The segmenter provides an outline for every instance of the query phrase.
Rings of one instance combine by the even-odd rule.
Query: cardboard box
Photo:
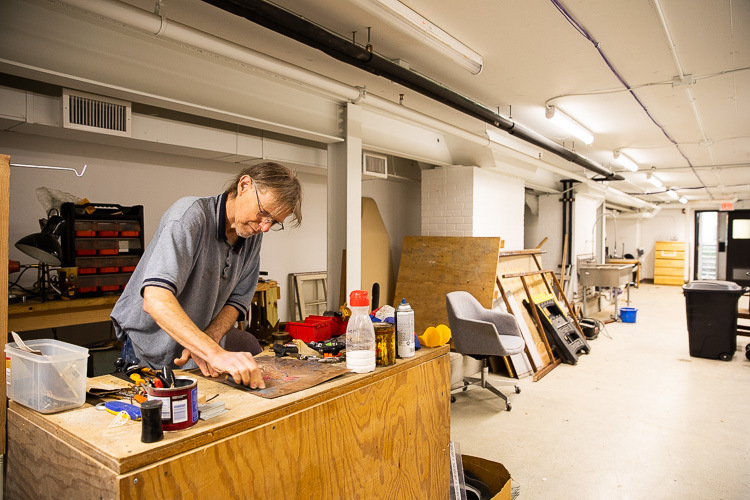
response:
[[[511,500],[511,476],[508,471],[502,464],[485,459],[462,454],[463,469],[470,472],[488,486],[493,495],[491,500]]]

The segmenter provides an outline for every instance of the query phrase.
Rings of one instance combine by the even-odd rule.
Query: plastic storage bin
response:
[[[732,282],[709,280],[698,280],[683,286],[683,292],[686,302],[686,309],[690,356],[713,359],[731,360],[736,350],[737,336],[738,301],[741,295],[747,292],[750,288],[744,288]]]
[[[636,323],[637,312],[637,308],[631,307],[620,307],[619,310],[619,315],[622,322],[627,323]]]
[[[88,349],[52,339],[41,339],[24,342],[31,348],[42,351],[41,355],[29,353],[18,349],[15,342],[6,344],[5,351],[9,365],[8,382],[8,397],[18,403],[42,413],[53,413],[82,406],[85,401]]]
[[[331,338],[331,322],[325,321],[320,321],[318,322],[290,322],[286,324],[285,330],[292,338],[301,340],[307,343],[315,341],[317,342],[327,340]]]
[[[334,337],[342,335],[346,333],[347,322],[343,320],[339,317],[333,316],[326,316],[310,315],[305,318],[304,322],[308,323],[323,322],[329,322],[331,326],[331,336]]]

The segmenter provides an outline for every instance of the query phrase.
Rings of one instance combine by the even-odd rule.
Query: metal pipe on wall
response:
[[[563,147],[541,135],[514,122],[492,111],[488,108],[432,80],[401,66],[378,54],[358,45],[295,14],[263,0],[202,0],[205,2],[246,19],[323,52],[340,61],[385,78],[455,109],[467,115],[504,130],[512,135],[605,177],[609,180],[624,180],[623,177],[588,159]]]
[[[87,13],[135,28],[154,35],[195,47],[245,63],[253,67],[305,84],[339,99],[352,102],[359,102],[372,107],[480,145],[488,146],[492,149],[504,150],[512,148],[493,143],[485,137],[441,121],[374,95],[363,93],[362,89],[348,85],[247,48],[144,10],[124,3],[119,0],[60,0],[61,3]],[[544,169],[556,174],[574,179],[582,183],[599,186],[598,183],[586,177],[564,169],[540,158],[539,162]],[[626,199],[635,206],[645,209],[655,209],[654,205],[610,187],[607,193]],[[515,128],[521,129],[516,123]]]

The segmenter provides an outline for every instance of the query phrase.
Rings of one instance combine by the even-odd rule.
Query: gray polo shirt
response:
[[[240,321],[248,318],[251,301],[258,282],[261,242],[263,233],[245,239],[241,238],[232,248],[225,236],[226,194],[208,198],[188,197],[180,199],[164,213],[155,234],[112,312],[111,316],[118,339],[124,341],[127,336],[131,338],[136,356],[153,368],[173,365],[173,360],[181,355],[183,348],[156,324],[143,309],[143,289],[148,286],[157,286],[172,291],[181,306],[198,328],[204,330],[226,304],[238,309]]]

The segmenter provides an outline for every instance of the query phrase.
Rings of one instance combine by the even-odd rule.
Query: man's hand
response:
[[[192,357],[198,367],[201,371],[204,376],[209,376],[215,378],[219,376],[219,372],[217,371],[203,359],[199,357],[194,355],[187,349],[184,349],[180,358],[175,358],[174,363],[178,366],[184,366],[188,361]]]
[[[226,373],[232,376],[235,382],[248,386],[253,389],[265,389],[265,384],[263,380],[261,371],[253,357],[250,353],[244,352],[235,352],[223,351],[212,358],[210,363],[197,357],[192,355],[187,349],[184,349],[181,357],[175,359],[175,364],[182,367],[192,356],[205,376],[218,377],[221,373]]]

